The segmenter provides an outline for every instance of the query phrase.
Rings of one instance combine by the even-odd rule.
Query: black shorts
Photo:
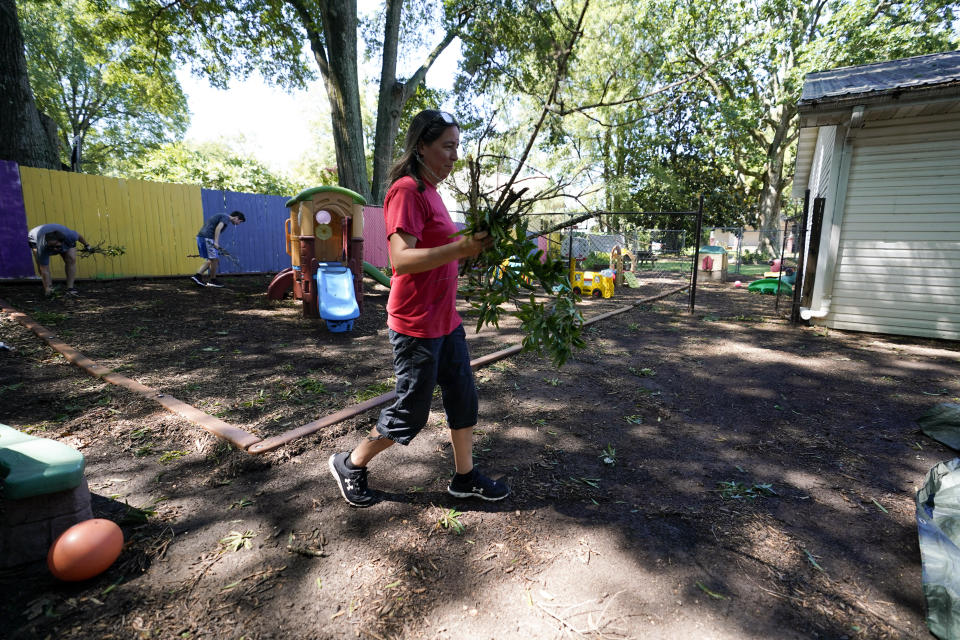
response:
[[[381,411],[376,428],[381,435],[400,444],[406,445],[420,432],[427,423],[435,387],[439,384],[442,394],[442,401],[450,429],[472,428],[478,421],[478,398],[463,328],[461,324],[449,334],[439,338],[416,338],[389,330],[389,337],[393,347],[397,397],[393,404]]]

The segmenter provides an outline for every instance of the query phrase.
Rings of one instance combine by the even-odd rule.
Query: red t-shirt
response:
[[[419,338],[435,338],[447,335],[463,322],[456,309],[458,262],[454,261],[425,272],[413,274],[397,274],[394,269],[387,307],[387,326],[398,333]],[[417,238],[416,248],[432,248],[453,242],[458,231],[435,187],[425,182],[425,191],[420,192],[413,178],[406,176],[393,183],[385,196],[384,211],[387,238],[397,231],[402,231]]]

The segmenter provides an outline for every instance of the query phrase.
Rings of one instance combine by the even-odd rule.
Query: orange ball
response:
[[[122,531],[118,525],[108,519],[92,519],[77,524],[64,531],[51,545],[47,558],[48,567],[54,576],[65,581],[82,581],[98,575],[111,566],[121,553],[124,540]]]

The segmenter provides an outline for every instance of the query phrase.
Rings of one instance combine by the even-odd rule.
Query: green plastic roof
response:
[[[721,254],[727,252],[723,247],[710,245],[711,246],[701,246],[699,250],[700,253]]]
[[[287,201],[285,206],[290,207],[299,202],[307,200],[317,193],[336,193],[348,196],[352,198],[356,204],[366,205],[366,201],[362,196],[351,190],[342,187],[334,186],[320,186],[305,190],[296,196]]]

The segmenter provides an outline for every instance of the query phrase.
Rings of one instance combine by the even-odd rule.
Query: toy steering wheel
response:
[[[330,226],[326,224],[319,224],[315,229],[315,233],[316,237],[320,240],[325,240],[329,239],[332,235],[332,230]]]

